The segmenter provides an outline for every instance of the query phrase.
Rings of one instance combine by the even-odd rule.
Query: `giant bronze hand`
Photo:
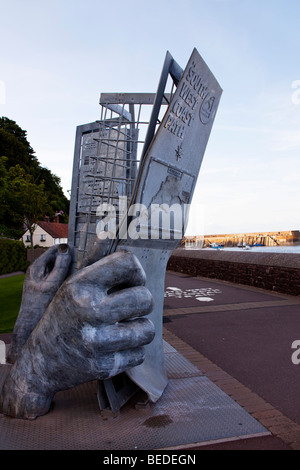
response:
[[[40,320],[23,347],[4,384],[0,399],[0,410],[5,414],[13,417],[33,419],[48,412],[53,398],[56,392],[96,379],[106,379],[141,364],[144,359],[143,346],[154,339],[154,326],[150,320],[141,317],[151,312],[153,304],[152,296],[145,286],[145,274],[137,258],[131,253],[123,251],[110,255],[70,276],[59,289]]]

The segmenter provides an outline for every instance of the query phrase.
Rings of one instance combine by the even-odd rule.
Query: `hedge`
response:
[[[0,239],[0,275],[18,271],[26,271],[29,264],[27,260],[27,251],[23,243],[24,242],[7,239]]]

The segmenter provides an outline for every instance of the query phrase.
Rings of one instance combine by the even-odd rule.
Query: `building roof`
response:
[[[68,238],[68,224],[41,221],[37,224],[50,235],[54,238]]]

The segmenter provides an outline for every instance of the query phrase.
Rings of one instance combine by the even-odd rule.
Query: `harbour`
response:
[[[284,253],[300,253],[300,231],[294,230],[288,231],[239,233],[229,234],[222,234],[195,236],[186,236],[182,239],[181,246],[182,248],[204,250],[209,249],[220,249],[228,251],[250,250],[257,252]]]
[[[238,247],[218,247],[217,250],[239,252],[245,250],[250,252],[269,253],[277,254],[282,253],[287,253],[285,254],[291,253],[300,254],[300,245],[290,245],[288,246],[253,246],[240,248]],[[216,249],[208,247],[204,247],[199,249],[202,251],[209,251]],[[192,250],[196,248],[190,247],[186,247],[187,250]]]

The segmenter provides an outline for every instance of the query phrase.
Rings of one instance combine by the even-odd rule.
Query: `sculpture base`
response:
[[[238,437],[269,435],[270,433],[248,413],[207,378],[199,370],[168,344],[164,343],[166,365],[169,378],[169,382],[161,398],[156,403],[149,406],[140,406],[144,398],[144,392],[138,392],[124,405],[116,417],[102,418],[97,399],[97,382],[91,382],[56,394],[52,408],[48,414],[31,421],[7,418],[0,413],[0,450],[40,449],[63,450],[142,450],[188,448],[212,441],[231,439]],[[2,385],[6,369],[10,366],[0,365],[0,388]]]
[[[140,390],[138,386],[133,382],[130,379],[124,372],[110,379],[104,380],[99,380],[97,384],[97,396],[100,410],[103,417],[105,416],[109,417],[109,415],[115,416],[127,402],[131,398]]]

